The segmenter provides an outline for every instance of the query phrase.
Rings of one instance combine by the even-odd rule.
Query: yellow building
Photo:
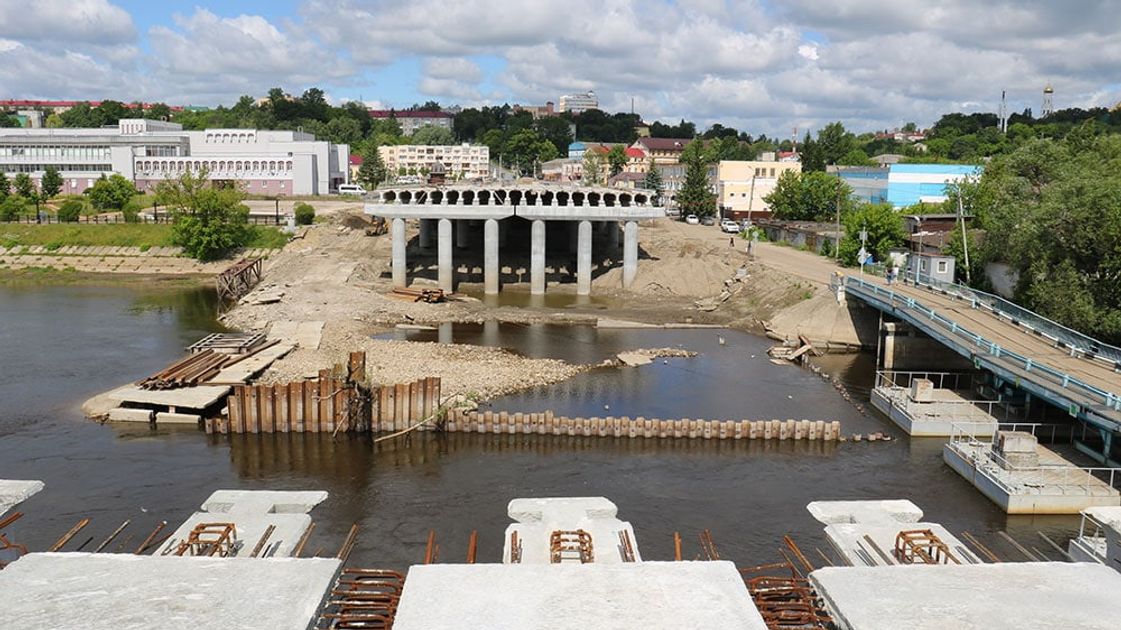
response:
[[[801,173],[801,163],[796,161],[721,161],[709,171],[717,196],[718,203],[724,217],[734,219],[763,218],[769,216],[770,210],[763,198],[774,190],[779,177],[786,171]]]

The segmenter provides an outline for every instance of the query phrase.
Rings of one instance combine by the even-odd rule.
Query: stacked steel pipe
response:
[[[188,356],[157,373],[140,381],[139,385],[142,389],[157,390],[175,389],[181,387],[195,386],[216,376],[221,369],[238,358],[228,354],[219,353],[212,350],[205,350]]]

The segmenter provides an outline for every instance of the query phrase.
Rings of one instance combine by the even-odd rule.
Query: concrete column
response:
[[[636,221],[627,221],[624,225],[623,279],[623,287],[629,289],[633,285],[637,272],[638,246],[638,226]]]
[[[452,223],[450,219],[439,219],[438,224],[438,287],[449,292],[453,290],[453,278],[454,274],[452,250],[453,246]]]
[[[419,229],[419,248],[426,250],[431,249],[433,242],[433,225],[434,221],[430,219],[421,219]]]
[[[456,248],[463,249],[469,247],[469,232],[468,234],[469,225],[468,220],[462,219],[457,219],[455,222],[455,244]]]
[[[609,247],[613,250],[617,250],[619,248],[620,240],[620,231],[618,223],[614,221],[608,221],[606,224]]]
[[[545,294],[545,288],[546,228],[544,221],[539,219],[532,222],[531,235],[531,294]]]
[[[406,237],[405,220],[402,218],[392,218],[391,223],[392,259],[392,279],[394,287],[403,287],[407,286],[406,254]]]
[[[577,295],[589,295],[591,288],[592,242],[592,226],[590,221],[585,220],[579,222],[577,227],[578,237],[577,266]]]
[[[578,251],[579,234],[578,223],[574,221],[566,221],[566,227],[568,231],[569,241],[569,251],[574,254]]]
[[[495,219],[486,219],[484,225],[484,281],[486,294],[497,294],[499,290],[499,222]]]
[[[500,247],[505,247],[507,243],[510,221],[500,220],[498,224],[498,242]]]

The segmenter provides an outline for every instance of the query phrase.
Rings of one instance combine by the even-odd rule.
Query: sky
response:
[[[511,103],[540,104],[564,94],[594,90],[606,112],[636,110],[648,121],[693,120],[703,127],[716,122],[753,133],[787,138],[838,119],[855,132],[890,129],[911,121],[925,127],[947,112],[997,111],[1002,89],[1008,92],[1009,111],[1040,110],[1043,86],[1052,84],[1056,108],[1114,106],[1121,98],[1121,14],[1114,0],[533,0],[194,0],[0,0],[0,98],[148,101],[182,105],[232,104],[241,95],[261,96],[277,85],[294,94],[316,85],[335,103],[358,99],[374,107],[404,107],[429,100],[464,106]]]

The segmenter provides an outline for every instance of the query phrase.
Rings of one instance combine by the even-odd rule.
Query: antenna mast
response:
[[[1006,100],[1006,91],[1002,90],[1001,100],[999,114],[999,120],[998,124],[1000,130],[1003,134],[1007,132],[1007,117],[1008,119]]]

